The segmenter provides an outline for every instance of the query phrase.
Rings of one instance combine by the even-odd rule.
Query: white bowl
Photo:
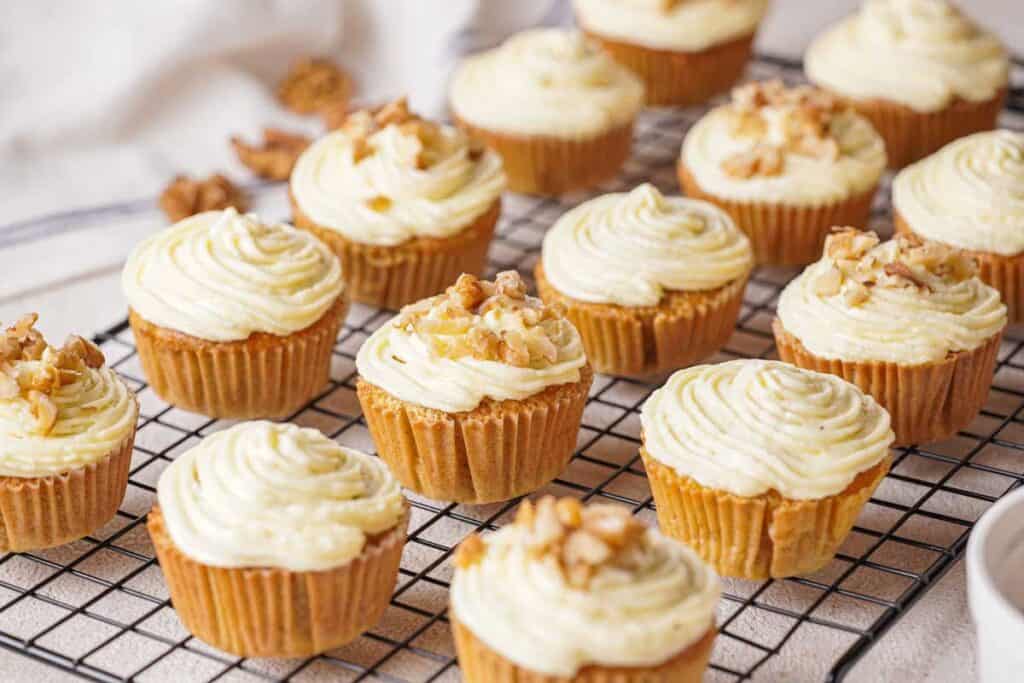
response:
[[[981,518],[972,530],[967,549],[967,576],[969,605],[977,631],[978,645],[979,679],[982,683],[1018,683],[1024,679],[1024,487],[1006,496],[991,507]]]

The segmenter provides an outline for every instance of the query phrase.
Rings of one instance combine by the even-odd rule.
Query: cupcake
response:
[[[642,81],[577,32],[548,28],[527,31],[513,36],[496,49],[466,59],[454,73],[449,100],[454,120],[462,127],[500,153],[504,161],[510,189],[519,192],[549,195],[590,187],[614,176],[630,154],[633,123],[643,104],[644,92]]]
[[[622,507],[606,504],[581,505],[579,499],[547,497],[535,504],[525,500],[517,511],[515,522],[488,536],[471,535],[458,547],[450,595],[450,614],[460,669],[466,683],[699,683],[707,666],[716,632],[714,612],[720,597],[719,579],[690,549],[645,526]]]
[[[586,34],[601,45],[613,58],[636,73],[644,81],[647,104],[684,106],[702,103],[717,94],[727,91],[742,75],[750,57],[757,27],[768,8],[768,0],[572,0],[577,22]]]
[[[980,279],[1001,292],[1011,322],[1024,322],[1024,133],[1001,130],[974,134],[951,143],[935,154],[901,171],[893,181],[893,214],[897,231],[964,250],[978,262]]]
[[[29,551],[60,545],[89,535],[114,517],[126,491],[138,413],[136,397],[105,363],[101,349],[81,337],[71,336],[60,350],[49,345],[34,327],[38,316],[31,313],[0,334],[0,516],[3,526],[0,536],[0,553]]]
[[[893,436],[888,413],[870,396],[836,376],[804,370],[782,362],[744,359],[713,365],[698,366],[679,371],[642,406],[642,455],[657,508],[659,524],[664,533],[686,542],[722,575],[758,580],[812,573],[829,563],[852,527],[859,512],[888,470]]]
[[[780,357],[801,367],[836,374],[858,385],[890,412],[898,446],[946,439],[971,422],[986,401],[1007,316],[998,291],[984,284],[976,275],[975,263],[961,252],[933,242],[923,244],[913,237],[901,236],[882,244],[876,235],[845,227],[828,238],[823,258],[807,268],[781,292],[773,328]]]
[[[867,120],[822,91],[804,86],[788,89],[779,81],[746,84],[733,90],[732,101],[707,113],[686,133],[677,170],[684,194],[720,205],[751,238],[756,259],[761,264],[796,265],[813,262],[820,254],[824,240],[833,224],[867,224],[873,199],[886,164],[884,142]]]
[[[541,299],[564,308],[567,317],[580,332],[588,359],[597,371],[609,374],[644,377],[690,365],[718,351],[732,334],[754,259],[749,241],[724,212],[707,202],[676,197],[666,198],[653,186],[645,183],[628,193],[607,194],[582,204],[562,216],[545,236],[541,260],[534,271]]]
[[[243,423],[212,435],[176,458],[161,475],[157,487],[158,505],[149,513],[147,526],[177,614],[190,633],[221,650],[244,657],[305,657],[349,643],[379,620],[387,606],[397,578],[408,520],[408,508],[398,483],[379,459],[342,447],[315,430],[259,421]]]
[[[814,39],[804,57],[805,70],[811,81],[843,99],[869,119],[885,139],[890,167],[899,168],[920,159],[959,137],[994,128],[1006,97],[1009,80],[1009,58],[998,38],[977,26],[956,7],[943,0],[866,0],[858,11]]]
[[[204,212],[181,221],[141,242],[130,255],[122,275],[122,287],[130,305],[129,319],[143,370],[151,387],[162,399],[180,408],[219,418],[286,417],[299,409],[327,383],[333,346],[348,307],[340,263],[327,246],[308,233],[283,224],[265,224],[253,214],[245,215],[229,210]]]
[[[500,272],[493,283],[464,274],[443,294],[408,306],[369,337],[357,353],[357,394],[370,432],[379,453],[407,488],[433,499],[466,503],[483,503],[507,500],[534,490],[553,480],[571,459],[592,376],[578,332],[559,310],[525,294],[525,286],[517,272]]]
[[[378,109],[357,112],[348,117],[340,128],[313,143],[298,159],[290,178],[290,196],[296,226],[310,231],[330,246],[341,260],[343,273],[352,299],[367,304],[396,310],[406,304],[441,292],[463,271],[481,275],[500,210],[500,197],[506,183],[501,158],[453,127],[427,121],[410,112],[404,98]]]

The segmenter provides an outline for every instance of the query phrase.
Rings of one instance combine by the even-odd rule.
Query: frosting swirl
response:
[[[468,136],[455,128],[422,121],[408,113],[402,101],[398,101],[408,122],[396,120],[371,131],[346,128],[331,133],[312,144],[300,157],[291,175],[291,193],[298,207],[317,224],[336,231],[355,242],[393,247],[416,237],[449,237],[464,229],[496,203],[505,187],[505,176],[500,156],[489,150],[479,150],[472,146]]]
[[[639,79],[577,32],[546,28],[519,33],[497,48],[466,59],[455,71],[451,88],[451,106],[457,116],[472,124],[490,129],[516,133],[578,138],[590,137],[630,123],[643,105],[644,87]]]
[[[975,102],[991,99],[1009,82],[1009,61],[1006,51],[995,36],[979,28],[957,8],[944,0],[866,0],[858,12],[842,21],[815,39],[805,54],[805,69],[810,80],[839,94],[856,99],[878,98],[902,104],[920,112],[933,112],[945,108],[956,98]]]
[[[705,290],[717,288],[746,275],[754,264],[749,240],[723,211],[706,202],[676,197],[666,198],[651,184],[643,184],[628,193],[608,194],[586,202],[562,216],[545,236],[542,253],[544,272],[554,287],[567,296],[583,301],[634,306],[657,305],[666,290]]]
[[[575,587],[566,578],[557,561],[549,555],[538,556],[524,539],[526,532],[517,525],[511,525],[483,538],[487,550],[478,562],[456,570],[451,587],[451,604],[455,617],[488,646],[526,669],[556,676],[574,676],[584,665],[595,664],[610,666],[657,666],[700,639],[714,624],[714,610],[720,595],[720,582],[713,572],[686,545],[670,540],[653,530],[645,530],[640,549],[631,557],[631,568],[609,566],[598,568],[585,588]]]
[[[258,421],[239,424],[210,436],[180,456],[162,473],[157,486],[158,501],[170,536],[181,552],[205,564],[223,567],[275,567],[298,571],[322,570],[340,566],[361,553],[369,537],[393,529],[406,510],[399,484],[380,459],[340,446],[316,430],[293,425]]]
[[[888,413],[872,398],[837,376],[809,371],[781,362],[743,359],[712,365],[697,366],[678,371],[644,404],[641,415],[645,449],[652,458],[705,486],[748,497],[774,490],[789,499],[819,499],[843,491],[859,473],[886,459],[894,437]]]
[[[918,235],[964,249],[1011,256],[1024,252],[1024,133],[1006,130],[999,130],[974,134],[955,141],[934,154],[902,170],[893,181],[893,206]]]
[[[780,297],[776,315],[787,331],[798,338],[809,351],[820,357],[850,361],[879,361],[906,364],[918,364],[943,360],[949,352],[973,350],[1001,332],[1007,321],[1007,310],[997,290],[983,283],[974,272],[973,262],[935,242],[921,246],[901,237],[879,245],[874,233],[856,235],[857,245],[853,252],[832,247],[851,233],[830,236],[823,259],[809,266],[785,287]]]
[[[665,0],[572,0],[578,21],[587,30],[607,38],[618,39],[650,48],[692,52],[700,51],[725,42],[752,34],[768,8],[768,0],[686,0],[666,6]]]
[[[122,273],[122,288],[133,310],[147,321],[203,339],[215,341],[244,340],[256,331],[283,336],[305,329],[323,316],[335,303],[344,288],[340,263],[329,248],[309,233],[284,224],[271,225],[263,223],[254,215],[241,215],[231,208],[221,211],[204,212],[181,221],[141,242],[130,255]]]

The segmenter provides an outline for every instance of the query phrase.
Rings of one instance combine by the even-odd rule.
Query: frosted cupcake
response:
[[[334,250],[342,262],[343,272],[352,300],[392,309],[440,292],[462,272],[481,274],[500,210],[500,196],[506,185],[500,156],[483,148],[458,129],[425,120],[410,112],[404,98],[379,109],[352,114],[339,129],[313,143],[298,159],[289,182],[295,224],[314,233]]]
[[[643,184],[631,192],[604,195],[584,203],[562,216],[545,236],[542,255],[535,272],[539,293],[546,302],[560,304],[581,336],[590,362],[598,372],[631,376],[650,376],[689,365],[717,351],[731,336],[740,308],[747,279],[754,263],[749,241],[724,211],[703,201],[664,196],[651,184]]]
[[[524,500],[513,523],[488,536],[471,535],[458,547],[451,589],[451,615],[460,669],[467,683],[562,682],[599,683],[699,683],[706,668],[716,633],[714,614],[720,595],[720,582],[713,572],[688,548],[643,525],[624,508],[605,504],[581,505],[577,499],[548,497],[535,504]]]
[[[832,225],[868,222],[872,201],[886,164],[884,142],[868,121],[818,89],[802,87],[788,89],[779,81],[746,84],[734,90],[731,103],[710,111],[689,130],[683,143],[677,171],[685,194],[717,204],[727,212],[750,237],[758,263],[803,265],[816,259]]]
[[[934,242],[923,244],[915,238],[902,236],[882,244],[875,234],[845,228],[828,238],[823,258],[806,269],[782,291],[773,328],[780,357],[799,366],[842,376],[876,398],[890,412],[898,446],[946,439],[970,423],[987,400],[999,344],[1008,317],[998,292],[978,279],[973,261],[962,253]]]
[[[727,91],[742,75],[750,56],[757,28],[768,7],[768,0],[572,0],[577,22],[588,36],[595,40],[618,61],[632,70],[645,82],[647,104],[687,106],[700,103],[719,93]]]
[[[1024,134],[1007,130],[974,134],[951,143],[935,154],[901,171],[893,181],[893,214],[897,230],[964,250],[978,262],[980,279],[1001,292],[1011,322],[1024,322]]]
[[[885,140],[890,167],[900,168],[933,152],[952,140],[976,132],[994,128],[1005,99],[1009,82],[1009,61],[1007,52],[996,37],[976,25],[956,7],[944,0],[865,0],[860,10],[815,38],[804,57],[805,70],[811,81],[841,97],[870,119]]]
[[[890,468],[889,448],[894,440],[888,413],[872,398],[839,377],[804,370],[777,361],[739,360],[719,364],[699,366],[679,371],[644,404],[642,411],[643,443],[641,451],[656,505],[662,531],[687,543],[722,575],[753,579],[809,574],[828,564],[851,529],[860,510]]]
[[[50,346],[34,327],[37,317],[34,313],[23,318],[0,334],[0,517],[4,526],[0,538],[0,553],[28,551],[60,545],[84,537],[108,522],[115,514],[126,490],[138,414],[137,399],[111,368],[104,367],[105,359],[99,348],[81,337],[73,336],[59,349]]]
[[[147,525],[178,616],[192,634],[222,650],[245,657],[303,657],[344,645],[377,622],[388,605],[396,580],[408,522],[408,511],[398,483],[379,459],[342,447],[315,430],[265,422],[247,422],[212,435],[178,457],[163,471],[157,486],[158,505],[149,513]]]
[[[129,256],[122,275],[122,287],[130,305],[129,319],[144,373],[152,389],[167,402],[184,409],[220,418],[284,417],[296,411],[322,389],[327,382],[333,346],[348,307],[340,263],[327,246],[308,233],[284,224],[266,224],[253,214],[243,215],[231,209],[196,214],[142,241]]]
[[[553,194],[589,187],[614,176],[630,154],[634,119],[643,105],[644,87],[639,79],[579,33],[550,28],[527,31],[513,36],[496,49],[470,57],[457,68],[451,84],[450,103],[455,122],[501,154],[509,180],[509,188],[520,193]]]
[[[585,402],[593,376],[577,330],[556,309],[525,295],[525,286],[517,272],[500,272],[492,284],[464,274],[446,293],[409,306],[369,337],[357,353],[358,395],[369,430],[379,453],[407,488],[437,500],[477,503],[501,501],[533,491],[557,477],[572,456]]]

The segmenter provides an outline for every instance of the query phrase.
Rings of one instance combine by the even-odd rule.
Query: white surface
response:
[[[443,89],[445,45],[488,44],[493,35],[426,30],[434,4],[418,0],[349,0],[340,24],[322,17],[334,17],[338,2],[307,0],[284,1],[147,3],[145,11],[162,12],[156,21],[141,23],[131,9],[143,6],[128,0],[101,5],[24,0],[5,3],[4,21],[0,23],[0,73],[18,72],[23,81],[9,80],[9,89],[28,93],[32,75],[46,86],[33,90],[45,114],[24,115],[22,98],[4,98],[0,108],[0,239],[11,223],[81,205],[138,199],[150,200],[175,171],[202,173],[221,167],[245,177],[228,155],[226,138],[234,132],[252,133],[266,123],[294,123],[295,118],[280,114],[266,94],[290,57],[340,46],[341,61],[353,68],[377,64],[414,92],[414,103],[427,107]],[[87,333],[103,328],[123,317],[126,309],[118,288],[119,268],[127,251],[138,239],[163,225],[158,219],[125,220],[114,215],[97,217],[90,228],[15,247],[0,247],[0,321],[30,310],[41,311],[43,330],[59,339],[71,331]],[[974,638],[968,617],[963,566],[959,564],[879,642],[846,679],[857,683],[887,680],[936,683],[974,680],[976,668]],[[854,6],[852,1],[776,0],[759,39],[763,50],[798,56],[813,33]],[[820,680],[823,662],[839,655],[851,640],[795,642],[796,652],[769,661],[756,680],[796,682]],[[1024,5],[1006,0],[971,0],[969,9],[1014,46],[1024,45]],[[153,78],[154,71],[173,63],[174,49],[222,42],[230,58],[201,71],[201,77]],[[64,680],[60,673],[0,650],[0,681]],[[533,23],[549,12],[530,1],[514,5],[523,16],[493,22],[497,0],[491,0],[476,16],[489,27]],[[115,44],[105,58],[95,39],[78,44],[64,40],[73,33],[90,38],[90,32],[115,24],[128,44]],[[183,103],[214,94],[212,105],[199,107],[187,127],[172,136],[164,134],[171,119],[180,123]],[[146,81],[117,81],[129,55],[146,53]],[[255,207],[277,217],[287,215],[283,190],[276,190]],[[83,70],[115,79],[97,89],[74,85],[73,75]],[[401,18],[396,25],[374,19],[367,8],[373,3]],[[468,16],[464,0],[444,0],[448,19]],[[115,87],[131,102],[112,111],[105,97]],[[155,82],[177,94],[154,100],[151,85]],[[362,92],[374,92],[372,78],[361,77]],[[213,17],[218,28],[201,30],[199,26]],[[26,31],[26,20],[46,29]],[[57,219],[47,224],[58,231],[64,223]],[[49,54],[51,66],[36,70]],[[169,44],[152,42],[165,35]],[[137,138],[147,144],[125,143]]]

